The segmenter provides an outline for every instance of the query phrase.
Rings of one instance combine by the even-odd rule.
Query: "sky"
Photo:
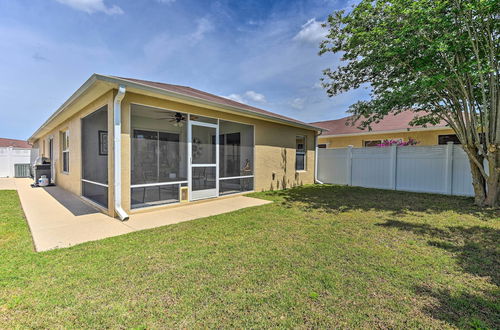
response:
[[[259,0],[217,0],[0,0],[0,137],[26,139],[78,88],[94,73],[127,77],[185,85],[307,122],[342,118],[349,105],[368,96],[368,90],[360,89],[329,98],[320,84],[323,69],[339,65],[339,56],[334,54],[318,56],[319,44],[326,32],[321,25],[333,11],[350,7],[354,0]]]

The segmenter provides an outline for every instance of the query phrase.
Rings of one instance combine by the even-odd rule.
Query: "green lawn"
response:
[[[0,328],[31,327],[41,328],[80,327],[96,328],[223,327],[302,327],[362,327],[371,328],[434,327],[500,328],[500,220],[498,211],[482,211],[472,206],[472,199],[325,185],[302,187],[279,192],[257,193],[253,196],[276,201],[271,204],[232,213],[134,233],[64,249],[36,253],[15,191],[0,191]]]

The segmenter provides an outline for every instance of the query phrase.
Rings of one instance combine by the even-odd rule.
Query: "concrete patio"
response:
[[[242,196],[234,196],[226,198],[208,200],[192,204],[182,205],[152,212],[132,214],[129,220],[124,222],[107,216],[83,201],[77,196],[67,192],[58,187],[36,188],[29,187],[33,180],[27,179],[0,179],[0,189],[17,189],[26,218],[30,228],[36,251],[42,251],[67,247],[82,243],[120,235],[136,231],[187,221],[269,203],[268,201]]]

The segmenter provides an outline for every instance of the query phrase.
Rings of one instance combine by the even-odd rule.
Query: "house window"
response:
[[[455,144],[461,144],[456,134],[448,134],[446,135],[439,135],[438,138],[438,144],[441,145],[445,145],[449,142],[453,142]]]
[[[364,141],[363,142],[363,146],[366,147],[373,147],[377,146],[383,142],[380,140],[366,140]]]
[[[302,171],[306,169],[306,137],[304,136],[297,136],[296,139],[296,160],[295,169],[298,171]]]
[[[327,148],[327,144],[318,144],[318,148]]]
[[[62,170],[63,172],[68,173],[69,171],[69,132],[68,130],[61,132],[61,136],[62,144],[61,142],[62,152],[62,161],[63,159]]]

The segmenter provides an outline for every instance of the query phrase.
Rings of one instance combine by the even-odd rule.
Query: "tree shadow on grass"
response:
[[[319,209],[331,213],[337,213],[354,209],[369,210],[390,211],[394,215],[400,215],[410,212],[441,213],[451,210],[460,214],[469,214],[485,220],[490,220],[496,217],[500,217],[500,211],[498,210],[479,208],[473,204],[473,199],[469,197],[463,197],[432,194],[407,192],[366,188],[348,186],[332,185],[310,185],[308,186],[302,186],[284,190],[269,192],[268,194],[282,198],[282,204],[286,207],[291,207],[293,203],[299,203],[307,209]]]
[[[447,290],[419,286],[415,287],[416,293],[436,301],[435,305],[428,307],[423,311],[435,317],[460,327],[489,328],[500,328],[500,306],[498,302],[500,298],[500,231],[493,228],[477,226],[467,227],[460,226],[437,228],[427,224],[418,224],[395,220],[390,220],[378,226],[381,226],[407,231],[428,238],[428,244],[437,248],[443,249],[453,254],[463,271],[476,276],[485,277],[487,281],[494,285],[496,289],[490,290],[482,289],[481,295],[462,292],[454,294]]]
[[[425,286],[414,286],[415,292],[425,300],[431,302],[423,311],[433,317],[458,327],[479,328],[500,328],[500,293],[498,287],[500,283],[500,231],[491,227],[475,226],[446,226],[446,218],[440,222],[441,227],[392,219],[379,225],[409,232],[427,238],[429,245],[448,251],[453,255],[464,272],[485,278],[491,284],[484,288],[475,288],[454,292],[439,288],[432,288]],[[313,185],[266,193],[274,197],[285,207],[299,207],[308,210],[321,210],[328,213],[337,213],[354,210],[389,212],[395,219],[411,212],[413,217],[451,212],[463,215],[470,215],[487,222],[500,219],[500,210],[484,209],[474,206],[472,198],[432,194],[416,193],[332,185]]]
[[[437,228],[427,224],[419,224],[395,220],[388,220],[387,222],[379,225],[380,226],[389,227],[411,232],[429,239],[428,244],[435,247],[451,252],[456,258],[458,264],[464,271],[477,276],[488,277],[490,282],[500,287],[500,230],[488,227],[475,226],[469,227],[457,226],[442,228]]]
[[[423,311],[434,318],[439,319],[460,328],[489,329],[500,329],[500,310],[498,300],[499,293],[486,293],[482,296],[466,293],[453,294],[449,290],[439,289],[433,289],[423,286],[416,286],[415,290],[417,294],[431,301],[429,305],[424,307]]]

